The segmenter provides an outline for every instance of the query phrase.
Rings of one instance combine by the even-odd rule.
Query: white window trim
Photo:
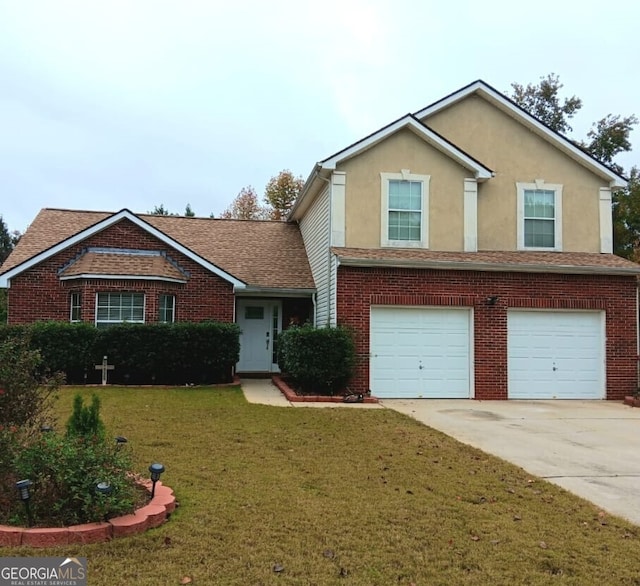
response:
[[[78,323],[82,321],[81,317],[82,313],[82,292],[71,292],[70,297],[70,323]],[[73,319],[74,307],[79,309],[80,319]],[[74,297],[78,296],[79,300],[79,304],[74,306]]]
[[[146,308],[147,294],[137,291],[102,291],[100,292],[96,292],[95,297],[95,314],[94,323],[97,327],[99,323],[102,324],[121,324],[125,323],[138,324],[142,324],[146,323]],[[137,294],[143,296],[143,317],[141,321],[115,320],[98,320],[98,298],[100,294]]]
[[[402,169],[400,173],[380,173],[381,179],[381,246],[390,247],[413,248],[428,248],[428,237],[429,193],[430,175],[412,174],[408,169]],[[422,182],[421,241],[395,240],[388,239],[389,198],[389,180],[409,181]]]
[[[530,251],[562,251],[562,199],[563,185],[546,183],[541,179],[536,179],[534,183],[516,183],[517,191],[517,250]],[[525,246],[524,194],[526,190],[546,190],[555,192],[554,203],[555,220],[554,229],[555,242],[553,247],[529,247]]]
[[[167,293],[162,293],[159,297],[159,307],[160,305],[160,300],[164,297],[171,297],[172,301],[171,308],[171,317],[172,317],[171,321],[162,321],[158,319],[159,323],[175,323],[176,298],[175,294]],[[160,312],[160,306],[159,308],[159,314]],[[157,317],[160,318],[160,315]]]

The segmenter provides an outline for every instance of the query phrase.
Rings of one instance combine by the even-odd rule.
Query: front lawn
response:
[[[475,584],[640,584],[640,528],[601,513],[596,507],[505,462],[468,447],[395,412],[344,407],[328,409],[280,408],[246,404],[239,387],[228,389],[196,388],[158,389],[112,388],[79,390],[87,398],[96,391],[101,398],[103,419],[111,433],[128,437],[140,473],[152,462],[161,461],[167,468],[162,480],[173,488],[181,505],[167,524],[141,535],[88,546],[43,550],[4,548],[1,556],[87,556],[91,586],[129,584],[157,586],[185,583],[206,585],[315,584],[400,585]],[[70,414],[75,388],[62,389],[57,407],[60,427]]]

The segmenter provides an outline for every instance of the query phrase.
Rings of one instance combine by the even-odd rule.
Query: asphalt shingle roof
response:
[[[135,214],[140,218],[204,259],[249,285],[264,288],[311,289],[315,287],[298,225],[277,221],[252,221]],[[80,211],[44,208],[40,211],[0,270],[4,272],[11,269],[82,231],[110,217],[113,212]]]
[[[515,270],[523,270],[542,271],[545,267],[550,270],[572,272],[600,272],[604,273],[621,272],[640,274],[640,265],[612,254],[596,253],[508,251],[447,252],[418,249],[396,249],[386,248],[380,249],[334,248],[333,252],[345,263],[356,264],[396,263],[400,266],[404,263],[414,266],[424,265],[430,268],[453,268],[459,265],[459,270],[465,270],[465,265],[474,270],[507,270],[511,267]]]
[[[100,252],[89,250],[83,254],[74,262],[60,272],[60,277],[71,277],[83,275],[105,275],[138,276],[185,281],[187,276],[164,256],[157,254],[133,254],[124,252],[116,253],[100,251]]]

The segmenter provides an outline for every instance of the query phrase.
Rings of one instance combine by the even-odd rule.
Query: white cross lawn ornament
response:
[[[107,374],[109,370],[115,370],[115,365],[109,365],[108,362],[107,356],[104,356],[101,364],[95,365],[95,370],[102,370],[102,386],[107,386]]]

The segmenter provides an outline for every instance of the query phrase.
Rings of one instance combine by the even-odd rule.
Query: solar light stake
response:
[[[105,497],[112,493],[112,489],[111,485],[107,482],[99,482],[96,486],[96,492]],[[104,517],[104,521],[107,522],[108,520],[108,512],[105,507]]]
[[[150,498],[153,499],[155,494],[155,487],[157,482],[160,478],[160,475],[165,471],[165,467],[160,463],[152,463],[149,467],[149,471],[151,475],[152,485],[152,489],[151,493]]]
[[[53,431],[53,427],[49,425],[46,424],[41,426],[40,431],[43,433],[48,433]]]
[[[29,489],[34,483],[30,480],[26,479],[20,481],[16,483],[16,489],[18,490],[19,498],[23,501],[25,508],[29,527],[33,526],[33,521],[29,505],[30,495]]]
[[[110,494],[112,492],[112,488],[110,484],[106,482],[101,482],[96,485],[96,491],[101,494],[106,496]]]
[[[124,443],[125,445],[128,441],[126,437],[122,436],[116,436],[115,439],[116,446],[116,450],[120,450],[120,449]]]

